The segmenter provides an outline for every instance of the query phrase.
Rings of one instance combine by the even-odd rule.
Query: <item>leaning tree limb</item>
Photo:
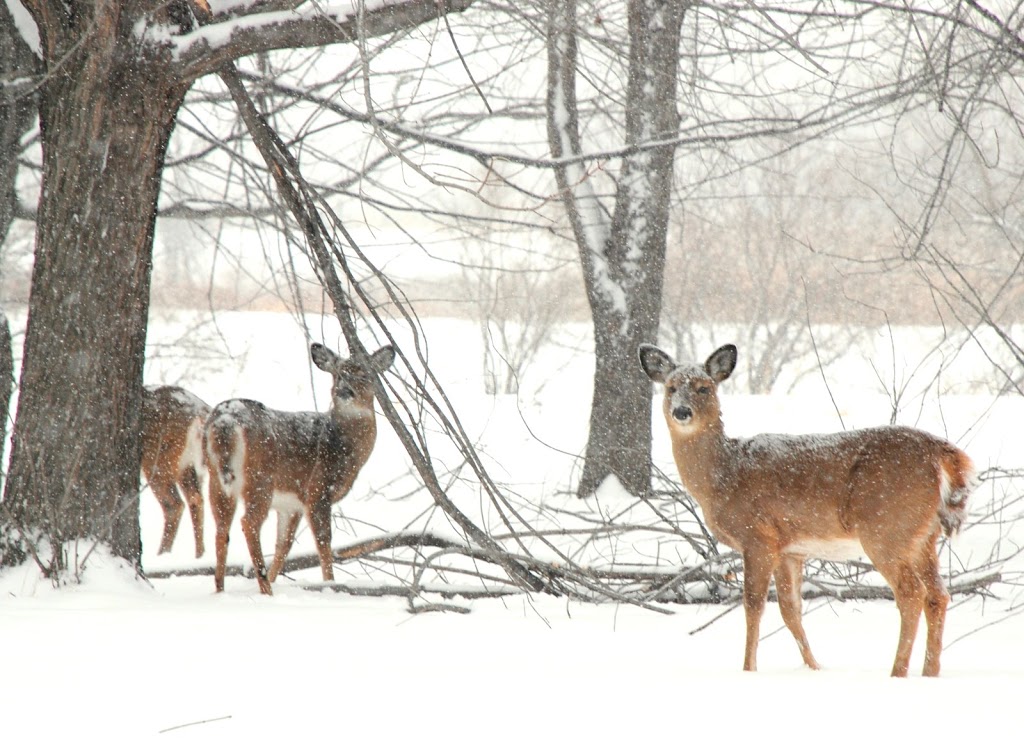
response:
[[[394,388],[386,387],[380,375],[373,375],[378,402],[410,457],[417,472],[435,502],[469,538],[503,568],[516,585],[526,590],[585,596],[598,595],[610,600],[642,605],[660,612],[665,610],[605,584],[591,572],[581,569],[553,543],[542,538],[541,542],[560,559],[559,571],[537,571],[539,562],[532,558],[513,522],[532,531],[532,526],[515,510],[488,475],[468,436],[454,417],[446,415],[445,410],[454,411],[427,368],[427,373],[444,399],[446,408],[440,406],[415,374],[412,366],[380,317],[374,313],[374,318],[416,380],[415,392],[419,398],[419,405],[427,407],[440,421],[446,433],[461,450],[521,551],[515,554],[509,552],[454,505],[437,479],[423,432],[412,433],[397,410],[400,404],[410,416],[414,406],[402,399]],[[363,301],[373,312],[372,304],[361,291],[345,255],[335,243],[320,214],[321,209],[332,215],[332,226],[345,238],[350,248],[365,259],[354,240],[328,205],[316,196],[302,177],[297,163],[283,142],[256,109],[233,66],[226,66],[219,74],[232,96],[251,135],[275,180],[282,198],[304,233],[312,254],[313,266],[332,301],[351,353],[358,360],[369,356],[357,333],[353,305],[335,269],[335,261]],[[386,280],[388,291],[404,313],[404,305]]]
[[[303,183],[292,181],[293,174],[297,173],[297,164],[283,143],[256,108],[241,81],[233,64],[221,68],[219,74],[232,96],[254,142],[264,158],[274,178],[283,199],[301,228],[314,255],[319,272],[334,306],[351,354],[357,359],[368,360],[369,355],[358,336],[351,303],[335,271],[331,253],[327,247],[329,234],[322,222],[313,201],[305,191]],[[552,590],[541,579],[511,557],[451,502],[441,486],[422,449],[406,427],[379,376],[374,374],[374,384],[377,400],[413,462],[421,478],[434,500],[473,541],[487,550],[518,584],[535,591]]]

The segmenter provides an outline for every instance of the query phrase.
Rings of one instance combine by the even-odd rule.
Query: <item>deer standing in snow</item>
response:
[[[902,621],[892,676],[906,676],[922,609],[927,623],[927,642],[923,672],[927,677],[939,675],[943,628],[949,596],[940,575],[937,548],[940,533],[955,536],[966,518],[966,502],[974,485],[974,469],[969,456],[948,442],[916,429],[891,426],[815,436],[759,435],[746,440],[726,437],[716,388],[733,373],[737,359],[736,346],[726,345],[713,352],[703,365],[677,365],[670,356],[651,344],[639,346],[640,365],[652,380],[665,386],[663,407],[682,484],[701,506],[708,527],[722,542],[742,553],[744,569],[743,597],[746,616],[745,670],[755,671],[760,622],[770,582],[774,575],[782,618],[796,640],[806,666],[818,670],[801,622],[801,587],[804,559],[848,560],[865,554],[892,588]]]
[[[350,359],[342,359],[320,343],[311,345],[310,354],[317,367],[333,375],[331,407],[329,413],[276,411],[252,400],[234,399],[217,404],[206,422],[205,437],[210,479],[210,500],[216,528],[216,552],[215,591],[223,592],[229,533],[237,503],[245,505],[241,524],[262,594],[272,594],[271,584],[280,572],[293,543],[300,518],[305,512],[317,547],[324,581],[333,581],[333,559],[331,547],[331,507],[347,494],[373,449],[376,437],[372,375],[386,370],[394,360],[395,350],[386,345],[369,357],[373,371]],[[277,538],[274,558],[268,573],[262,551],[259,532],[271,509],[277,512]]]
[[[193,526],[196,558],[204,554],[203,524],[204,520],[204,502],[201,487],[201,475],[206,471],[203,447],[203,426],[211,407],[190,392],[176,386],[144,387],[143,396],[142,456],[141,471],[164,512],[164,527],[159,553],[170,552],[176,536],[184,508],[182,497],[188,506]]]

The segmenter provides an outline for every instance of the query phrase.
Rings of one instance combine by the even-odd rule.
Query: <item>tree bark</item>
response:
[[[150,288],[151,253],[161,172],[168,140],[187,86],[167,77],[167,61],[130,52],[130,31],[109,16],[95,19],[93,33],[81,38],[49,71],[40,92],[40,119],[43,148],[43,176],[20,394],[5,501],[14,520],[29,539],[44,538],[53,549],[49,569],[66,568],[62,545],[87,538],[107,543],[116,554],[138,565],[141,553],[137,503],[139,480],[142,375]]]
[[[660,316],[671,179],[680,119],[676,106],[676,78],[681,25],[686,4],[677,0],[632,0],[628,5],[629,64],[625,111],[625,156],[620,169],[610,225],[599,206],[586,172],[578,161],[556,168],[556,176],[580,252],[594,332],[595,368],[589,432],[582,475],[576,491],[582,498],[590,495],[613,475],[627,491],[641,497],[649,492],[651,475],[651,390],[635,356],[638,344],[656,339]],[[554,158],[581,157],[574,86],[576,71],[576,30],[575,3],[554,0],[550,6],[548,120],[549,139]]]

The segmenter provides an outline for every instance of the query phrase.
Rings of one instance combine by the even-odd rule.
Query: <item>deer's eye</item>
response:
[[[666,390],[669,395],[673,395],[675,394],[677,390],[676,386],[672,385],[666,387]]]
[[[701,395],[706,395],[710,394],[711,390],[710,386],[702,385],[697,388],[697,393]]]

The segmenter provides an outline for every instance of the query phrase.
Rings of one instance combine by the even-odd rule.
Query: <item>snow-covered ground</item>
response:
[[[811,738],[857,742],[869,737],[1013,738],[1020,727],[1016,703],[1024,686],[1024,593],[1010,585],[996,586],[994,598],[955,598],[947,620],[942,679],[922,679],[923,638],[919,638],[909,680],[888,679],[900,621],[891,602],[806,601],[805,626],[823,671],[806,670],[774,604],[766,610],[757,674],[742,673],[743,613],[720,605],[674,606],[665,615],[627,605],[593,605],[546,596],[454,601],[472,612],[408,614],[406,601],[302,590],[294,580],[319,581],[319,569],[278,580],[273,598],[260,596],[252,579],[228,577],[226,593],[215,596],[210,576],[137,581],[101,552],[94,552],[79,583],[55,589],[29,566],[0,575],[0,734],[4,741],[251,741],[270,741],[310,734],[340,739],[519,739],[611,741],[635,737]],[[485,397],[480,380],[479,331],[467,322],[427,320],[431,363],[472,436],[480,442],[485,463],[524,513],[534,515],[542,507],[607,514],[630,509],[628,497],[612,488],[583,504],[566,492],[584,441],[591,363],[568,342],[550,347],[524,378],[521,396]],[[185,359],[173,351],[191,318],[163,319],[149,333],[156,355],[146,382],[180,382],[210,403],[241,394],[284,409],[325,408],[330,379],[308,364],[307,341],[294,319],[282,314],[221,314]],[[811,380],[789,396],[754,397],[722,391],[728,433],[828,431],[848,427],[888,422],[892,404],[874,375],[856,367],[877,351],[859,349],[825,386]],[[1024,407],[1018,398],[944,394],[914,383],[915,339],[924,331],[899,339],[900,360],[885,362],[908,392],[898,419],[949,437],[965,448],[982,468],[1024,466],[1019,423]],[[408,472],[408,457],[381,418],[378,446],[335,522],[335,544],[411,527],[456,534]],[[1010,556],[1021,543],[1019,484],[991,480],[976,494],[976,521],[945,556],[946,565],[984,566],[994,551]],[[212,565],[212,521],[207,514],[207,555],[195,560],[186,514],[172,554],[155,556],[163,519],[153,497],[142,492],[144,563],[149,571]],[[674,565],[660,537],[578,547],[576,560],[595,564],[642,557]],[[494,515],[472,484],[454,480],[450,493],[472,518],[492,526]],[[349,583],[380,581],[372,566],[339,567],[336,578]],[[334,322],[310,321],[313,339],[342,347]],[[674,476],[662,423],[654,422],[657,463]],[[236,524],[230,560],[246,567],[250,562]],[[454,456],[438,441],[434,450],[440,462],[455,469]],[[312,540],[303,530],[294,552],[311,552]],[[1001,520],[991,517],[986,505],[1006,504]],[[1019,576],[1023,562],[1018,557],[1003,569]],[[230,358],[202,351],[227,345]],[[263,544],[272,545],[272,519]]]

